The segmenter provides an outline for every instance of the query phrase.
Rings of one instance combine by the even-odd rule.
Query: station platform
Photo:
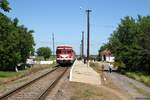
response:
[[[85,64],[81,61],[76,60],[73,65],[70,72],[70,81],[74,82],[89,83],[87,84],[97,85],[101,85],[101,79],[99,74],[90,67],[87,66],[87,64]]]

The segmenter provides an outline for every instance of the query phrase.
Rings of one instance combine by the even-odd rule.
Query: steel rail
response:
[[[9,97],[15,94],[16,93],[17,93],[28,86],[29,86],[42,78],[53,72],[60,67],[58,67],[60,65],[56,65],[57,66],[53,66],[57,68],[55,68],[48,72],[40,76],[39,77],[32,80],[26,83],[11,91],[1,96],[0,95],[0,100],[5,100]]]
[[[64,72],[60,74],[49,86],[37,99],[38,100],[45,100],[45,99],[47,96],[56,85],[59,81],[64,75],[68,69],[68,67],[64,69],[66,70],[62,71]]]

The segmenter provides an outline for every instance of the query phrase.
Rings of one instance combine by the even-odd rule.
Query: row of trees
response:
[[[109,39],[109,42],[103,45],[100,50],[106,49],[106,48],[110,49],[115,57],[116,62],[120,63],[119,64],[119,68],[122,69],[130,71],[139,71],[150,72],[150,16],[137,16],[139,17],[135,19],[132,17],[127,16],[122,19],[121,18],[121,22],[118,26],[116,30],[112,33]]]
[[[18,25],[19,20],[16,18],[13,20],[12,20],[5,15],[1,13],[0,14],[0,70],[15,70],[15,67],[20,63],[25,63],[27,58],[34,52],[34,47],[33,49],[34,43],[34,42],[32,34],[35,31],[31,30],[27,30],[29,29],[22,25]],[[7,12],[11,9],[7,0],[1,0],[0,3],[0,9],[1,9]]]
[[[41,47],[37,49],[37,54],[40,58],[42,56],[45,60],[49,58],[50,58],[50,57],[52,53],[50,48],[48,47]]]
[[[31,55],[34,55],[34,48],[33,48],[35,44],[34,41],[32,34],[34,32],[33,30],[29,30],[23,25],[18,25],[19,21],[17,18],[16,18],[12,20],[6,16],[4,14],[0,13],[0,70],[15,70],[16,66],[18,66],[18,64],[22,64],[26,63],[26,59]],[[42,47],[37,50],[37,55],[39,56],[43,56],[45,60],[51,56],[51,49],[47,47]],[[3,11],[8,12],[12,9],[9,6],[9,2],[6,0],[0,0],[0,9],[5,10]]]

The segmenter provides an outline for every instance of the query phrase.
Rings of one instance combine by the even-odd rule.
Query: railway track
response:
[[[68,68],[66,68],[63,73],[56,78],[49,86],[37,99],[38,100],[45,100],[45,99],[49,93],[50,91],[51,93],[51,91],[62,77],[64,75]]]
[[[47,95],[50,91],[56,84],[61,78],[64,74],[68,68],[66,67],[58,67],[50,71],[35,79],[15,89],[4,95],[0,97],[0,100],[38,100],[36,99],[40,100],[43,100]]]

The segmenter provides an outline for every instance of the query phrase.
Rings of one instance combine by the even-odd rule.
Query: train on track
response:
[[[56,49],[56,60],[58,64],[63,65],[69,64],[69,65],[73,64],[76,58],[75,55],[75,53],[72,46],[68,45],[58,45]]]

